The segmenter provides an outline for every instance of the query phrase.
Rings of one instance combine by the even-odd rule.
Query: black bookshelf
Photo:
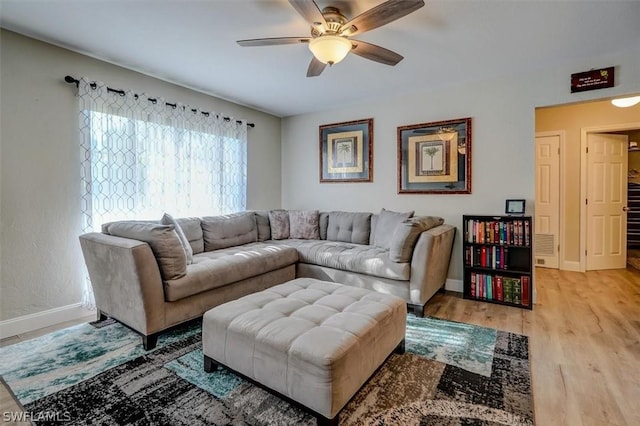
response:
[[[533,222],[531,216],[507,216],[463,215],[463,262],[464,266],[463,287],[463,298],[523,308],[532,309],[533,287],[533,257],[532,248]]]

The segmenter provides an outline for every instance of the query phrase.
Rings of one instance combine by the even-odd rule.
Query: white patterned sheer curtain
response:
[[[84,232],[100,231],[102,223],[118,220],[139,219],[159,220],[165,211],[176,217],[226,214],[246,209],[247,153],[247,122],[237,123],[233,117],[227,120],[213,112],[205,114],[187,105],[166,106],[164,99],[126,91],[122,94],[110,91],[104,83],[95,83],[83,78],[78,84],[79,96],[81,143],[82,224]],[[87,279],[82,304],[91,308],[95,304],[90,284]]]

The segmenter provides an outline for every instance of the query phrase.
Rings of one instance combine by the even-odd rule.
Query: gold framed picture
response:
[[[471,194],[471,118],[458,119],[404,126],[398,127],[397,132],[398,166],[398,193],[435,194]]]
[[[320,179],[321,183],[334,182],[371,182],[373,178],[373,118],[325,125],[319,126]]]

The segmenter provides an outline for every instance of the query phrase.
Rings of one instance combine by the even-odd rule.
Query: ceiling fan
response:
[[[321,11],[314,0],[288,0],[295,9],[311,26],[311,37],[284,37],[241,40],[237,41],[240,46],[247,47],[307,43],[314,56],[307,70],[307,77],[320,76],[327,64],[331,66],[340,61],[350,52],[367,59],[388,65],[394,66],[402,60],[403,56],[382,47],[369,43],[353,39],[349,37],[380,27],[405,16],[424,6],[424,0],[389,0],[349,20],[336,7],[326,7]]]

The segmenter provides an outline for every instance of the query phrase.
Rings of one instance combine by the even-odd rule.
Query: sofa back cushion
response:
[[[196,254],[204,252],[204,244],[203,233],[201,225],[201,219],[197,217],[188,217],[186,218],[179,218],[175,219],[182,229],[191,247],[194,254]]]
[[[390,242],[389,257],[393,262],[410,262],[414,249],[418,239],[421,233],[444,223],[444,219],[439,217],[427,216],[409,218],[396,226]]]
[[[119,222],[113,222],[105,225],[106,233],[115,236],[142,241],[148,243],[158,263],[159,269],[162,277],[164,281],[178,279],[186,275],[187,260],[184,249],[175,230],[173,225],[164,225],[156,223],[144,222],[134,222],[123,221]]]
[[[318,210],[289,210],[289,215],[290,233],[289,238],[296,239],[320,239],[319,230],[319,214]]]
[[[271,239],[271,233],[269,217],[269,210],[257,210],[254,211],[256,222],[257,230],[258,234],[257,241],[262,242]]]
[[[348,242],[358,244],[369,244],[371,213],[359,213],[351,212],[335,211],[329,213],[328,218],[327,235],[326,239],[332,241],[337,241]]]
[[[204,247],[205,251],[209,251],[246,244],[257,241],[258,233],[256,223],[256,218],[254,212],[241,212],[227,215],[203,217],[201,222],[204,240]]]
[[[287,210],[273,210],[269,211],[269,220],[270,224],[271,238],[274,240],[288,239],[290,234],[290,229],[289,214]]]
[[[374,237],[372,244],[378,247],[388,249],[391,247],[391,240],[396,228],[399,224],[413,216],[414,211],[406,212],[394,212],[383,208],[377,218]]]

